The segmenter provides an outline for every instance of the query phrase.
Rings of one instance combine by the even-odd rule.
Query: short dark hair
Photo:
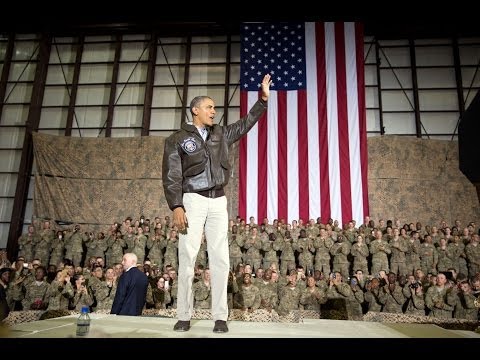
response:
[[[193,109],[194,107],[198,107],[202,101],[203,102],[206,99],[212,99],[208,96],[204,95],[200,96],[198,96],[192,99],[190,103],[190,110],[192,117],[194,116]]]

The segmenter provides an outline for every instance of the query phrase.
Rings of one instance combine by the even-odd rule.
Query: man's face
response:
[[[8,284],[10,280],[10,271],[6,271],[2,273],[1,278],[2,282],[6,284]]]
[[[196,125],[212,126],[214,118],[216,113],[215,109],[215,105],[212,99],[206,98],[197,106],[192,109],[196,117]]]

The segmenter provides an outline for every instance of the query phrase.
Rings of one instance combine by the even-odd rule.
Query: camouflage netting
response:
[[[164,137],[98,138],[76,138],[33,133],[33,140],[36,165],[34,200],[34,217],[87,224],[110,224],[116,221],[122,221],[126,216],[155,215],[169,212],[163,193],[161,175]]]
[[[447,319],[435,318],[427,316],[418,316],[412,315],[391,313],[375,312],[369,312],[363,316],[363,321],[389,323],[406,323],[429,324],[434,324],[446,329],[465,330],[475,331],[479,327],[480,323],[479,321],[475,321],[463,319]]]
[[[301,322],[303,318],[316,319],[320,319],[319,313],[314,311],[291,311],[287,314],[283,315],[279,315],[274,309],[271,313],[265,310],[257,310],[251,313],[237,310],[230,311],[228,320],[262,322],[276,322],[297,323]],[[14,311],[10,312],[7,318],[3,320],[4,324],[11,326],[17,324],[65,316],[72,315],[78,315],[80,312],[73,310],[51,311],[37,311],[29,310],[27,311]],[[176,318],[176,309],[144,309],[141,316],[152,316]],[[192,318],[199,320],[211,320],[212,316],[210,310],[195,309]],[[105,314],[109,314],[109,311],[98,311],[94,313]]]
[[[76,311],[65,310],[59,311],[29,310],[23,311],[11,311],[7,317],[2,321],[6,326],[11,326],[22,323],[35,321],[42,320],[59,317],[66,316],[73,314],[80,314]]]
[[[460,330],[479,331],[480,322],[460,319],[438,319],[426,316],[417,316],[402,314],[374,312],[369,312],[363,316],[363,321],[389,323],[403,323],[434,324],[447,329],[456,330]],[[300,310],[292,311],[284,315],[279,315],[274,309],[270,312],[263,310],[256,310],[251,313],[235,309],[230,311],[228,321],[263,322],[300,323],[305,319],[323,319],[325,315],[330,316],[322,313],[322,317],[317,311]],[[14,311],[10,312],[7,318],[3,320],[3,324],[10,326],[22,323],[48,319],[71,315],[78,315],[79,311],[71,310],[41,311],[27,310],[29,311]],[[144,309],[141,316],[157,317],[176,318],[176,309]],[[196,309],[193,314],[192,319],[201,320],[211,320],[212,316],[209,310]],[[101,314],[109,314],[110,311],[105,310],[95,312]],[[339,320],[345,319],[343,315],[338,317]],[[334,317],[329,317],[329,319],[337,319]]]
[[[480,205],[475,188],[459,169],[458,143],[453,141],[435,140],[402,137],[396,136],[368,137],[369,170],[368,175],[368,180],[370,215],[376,222],[379,218],[390,219],[398,218],[405,222],[419,221],[423,224],[438,225],[441,220],[446,220],[450,225],[457,218],[466,226],[469,221],[480,221]]]
[[[34,133],[33,137],[36,166],[34,200],[34,218],[45,218],[102,227],[130,216],[138,218],[142,214],[148,217],[163,216],[170,213],[164,197],[161,172],[164,137],[100,138],[76,138]],[[459,170],[457,142],[411,138],[395,136],[368,137],[369,168],[368,175],[370,214],[375,221],[380,218],[391,219],[397,217],[406,222],[418,220],[424,224],[438,224],[443,218],[449,222],[459,218],[464,225],[471,221],[480,222],[480,207],[475,188]],[[230,150],[229,158],[232,168],[230,182],[226,189],[229,206],[230,217],[236,216],[238,205],[238,142]]]
[[[275,310],[269,311],[261,309],[256,310],[252,312],[248,312],[236,309],[232,309],[229,314],[228,320],[233,321],[269,322],[276,322],[297,323],[301,322],[303,318],[319,319],[320,317],[318,312],[312,311],[290,311],[289,313],[282,315],[278,314]],[[143,311],[142,315],[166,317],[176,317],[176,309],[150,309]],[[211,320],[212,316],[210,310],[199,309],[195,309],[191,319]]]

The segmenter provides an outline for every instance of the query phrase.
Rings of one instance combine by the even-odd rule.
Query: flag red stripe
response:
[[[342,224],[352,219],[351,180],[350,167],[349,133],[348,122],[347,95],[346,74],[344,24],[342,22],[336,22],[335,27],[336,80],[337,84],[337,98],[339,153],[340,183],[341,195],[342,219]]]
[[[258,194],[257,193],[258,200],[257,205],[258,223],[262,221],[267,215],[267,166],[267,154],[268,156],[267,147],[267,132],[268,128],[267,115],[268,109],[260,118],[257,124],[258,126],[258,190],[257,188]],[[251,216],[250,214],[247,216]]]
[[[238,215],[242,218],[247,220],[246,208],[246,204],[247,186],[246,182],[247,176],[247,136],[243,136],[239,142],[239,206]],[[242,117],[246,114],[248,107],[248,92],[240,91],[240,117]],[[232,214],[229,215],[232,217]]]
[[[325,36],[324,23],[316,23],[316,47],[317,75],[319,130],[319,147],[320,169],[319,180],[320,178],[321,214],[321,219],[323,223],[326,223],[330,217],[330,197],[329,174],[328,147],[327,111],[326,81],[325,68],[326,70],[325,49]]]
[[[287,106],[286,91],[279,91],[277,96],[278,116],[278,144],[277,142],[278,150],[278,206],[277,219],[288,219],[288,180],[287,173],[288,169],[287,160]]]
[[[363,25],[360,23],[356,23],[355,26],[356,45],[357,87],[359,118],[360,153],[362,184],[363,206],[363,213],[364,217],[369,215],[368,188],[368,167],[367,169],[368,159],[367,139],[366,132],[366,112],[364,84],[364,53],[363,48],[364,40]]]
[[[299,201],[299,218],[305,221],[309,220],[309,181],[308,176],[309,172],[308,159],[308,136],[307,113],[307,95],[306,90],[299,90],[298,93],[298,171]]]

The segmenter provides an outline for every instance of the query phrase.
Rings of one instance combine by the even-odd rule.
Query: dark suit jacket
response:
[[[10,311],[7,301],[7,295],[3,285],[0,285],[0,321],[1,321],[7,317]]]
[[[148,279],[146,275],[136,267],[132,267],[129,271],[123,273],[120,277],[115,296],[111,310],[111,314],[137,316],[141,314],[146,301],[146,296],[148,283]]]

